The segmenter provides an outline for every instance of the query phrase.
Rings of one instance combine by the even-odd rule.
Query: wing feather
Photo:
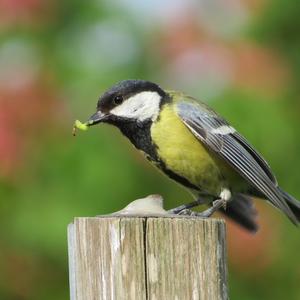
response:
[[[224,159],[228,163],[243,177],[260,192],[275,206],[287,214],[288,217],[295,223],[297,223],[295,216],[279,191],[277,186],[277,182],[270,168],[266,162],[241,135],[234,130],[225,120],[220,117],[213,111],[206,107],[202,107],[198,103],[182,102],[177,103],[177,112],[183,122],[195,136],[211,150]],[[226,132],[218,131],[221,127],[231,129]]]

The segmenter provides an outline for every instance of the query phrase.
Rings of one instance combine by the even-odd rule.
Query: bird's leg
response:
[[[219,199],[213,201],[212,205],[213,206],[202,212],[196,212],[190,211],[192,213],[189,215],[199,217],[206,218],[210,217],[212,214],[218,210],[223,207],[225,209],[226,209],[226,205],[229,200],[230,202],[231,197],[231,193],[229,189],[225,188],[220,192]],[[190,212],[188,211],[187,211],[188,214]]]
[[[196,212],[189,209],[185,209],[178,214],[183,215],[194,216],[204,218],[209,218],[214,213],[221,208],[226,206],[227,199],[218,199],[214,201],[213,200],[212,206],[202,212]]]
[[[226,209],[226,205],[227,203],[231,198],[231,193],[229,189],[224,188],[221,192],[218,199],[217,199],[212,202],[212,206],[206,210],[202,212],[195,212],[190,209],[197,206],[198,206],[205,203],[206,202],[202,200],[204,199],[198,198],[196,201],[186,204],[180,206],[170,210],[168,212],[173,214],[186,215],[195,216],[199,217],[206,218],[210,217],[213,213],[222,208]]]
[[[183,211],[186,211],[191,209],[192,208],[196,207],[205,203],[201,198],[198,198],[198,199],[192,202],[185,204],[182,205],[172,209],[168,210],[168,213],[175,214],[179,214]]]

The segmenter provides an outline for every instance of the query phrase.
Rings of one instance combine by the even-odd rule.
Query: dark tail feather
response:
[[[220,210],[221,212],[233,220],[241,226],[251,232],[254,233],[258,230],[258,226],[256,222],[257,211],[256,210],[250,197],[243,194],[236,194],[231,201],[227,203],[226,209],[222,208]]]
[[[281,193],[283,197],[286,201],[288,205],[297,219],[298,223],[300,223],[300,202],[286,192],[282,190],[282,189],[278,187],[278,189]],[[298,225],[300,224],[295,224]]]

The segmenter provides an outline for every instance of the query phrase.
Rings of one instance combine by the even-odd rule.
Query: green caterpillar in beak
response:
[[[80,122],[82,121],[76,120],[73,127],[73,136],[77,135],[76,134],[77,129],[84,131],[87,131],[88,129],[88,125],[85,123]]]

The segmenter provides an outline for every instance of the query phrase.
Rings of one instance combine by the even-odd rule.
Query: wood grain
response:
[[[92,300],[96,299],[107,300],[119,299],[130,300],[165,300],[228,299],[227,290],[226,248],[225,241],[225,222],[217,219],[200,219],[188,217],[105,217],[97,218],[75,218],[74,223],[69,225],[68,232],[69,260],[70,286],[71,300]]]

